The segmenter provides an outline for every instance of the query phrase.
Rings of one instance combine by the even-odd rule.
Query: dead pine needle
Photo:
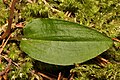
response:
[[[48,4],[46,0],[42,0],[46,6],[47,5],[53,12],[62,12],[50,6],[49,3]]]
[[[96,57],[97,62],[96,62],[99,66],[104,67],[106,66],[104,65],[111,63],[109,61],[99,56]]]
[[[11,34],[10,34],[6,41],[3,43],[1,48],[0,49],[0,54],[1,54],[3,50],[11,36]]]
[[[4,70],[0,72],[0,76],[2,76],[10,70],[10,65],[12,64],[12,60],[10,59],[7,61],[9,62],[5,69]]]
[[[54,79],[40,72],[38,72],[38,74],[45,78],[49,80],[54,80]]]
[[[119,42],[120,42],[120,40],[116,38],[112,38],[112,40]]]
[[[57,80],[61,80],[61,71],[58,76]]]

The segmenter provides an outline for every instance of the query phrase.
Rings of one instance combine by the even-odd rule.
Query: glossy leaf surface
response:
[[[93,58],[105,51],[110,47],[112,46],[112,40],[106,36],[100,33],[99,32],[79,24],[71,22],[61,20],[49,19],[34,19],[26,25],[23,32],[24,32],[24,37],[22,38],[20,46],[23,51],[30,56],[35,59],[46,63],[60,65],[72,65],[75,63],[81,63]]]

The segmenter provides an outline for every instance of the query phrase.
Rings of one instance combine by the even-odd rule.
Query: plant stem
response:
[[[10,8],[10,16],[8,20],[8,26],[6,32],[4,32],[4,33],[1,37],[1,39],[5,39],[9,34],[10,36],[12,22],[14,15],[14,8],[17,1],[18,0],[13,0],[12,4]]]

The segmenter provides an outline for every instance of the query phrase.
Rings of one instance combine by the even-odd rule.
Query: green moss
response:
[[[105,34],[111,38],[117,37],[118,39],[120,36],[120,4],[119,0],[46,0],[47,2],[47,4],[46,4],[41,0],[34,0],[32,1],[37,1],[31,3],[26,0],[21,0],[17,3],[16,8],[16,15],[15,19],[19,18],[15,21],[17,22],[21,22],[19,21],[27,22],[34,18],[53,18],[66,20],[74,22],[88,26]],[[120,52],[120,43],[118,42],[114,42],[114,46],[100,56],[110,61],[111,63],[112,64],[107,64],[105,68],[102,68],[96,64],[95,64],[93,60],[91,60],[88,62],[80,65],[76,67],[71,69],[71,72],[73,72],[77,74],[77,76],[73,79],[78,80],[92,80],[90,79],[99,80],[119,80],[120,78]],[[34,69],[33,60],[30,58],[24,53],[19,49],[19,42],[17,41],[9,41],[3,52],[7,54],[3,54],[1,55],[6,56],[12,59],[15,63],[19,65],[20,66],[11,65],[11,69],[8,75],[9,79],[34,79],[36,78],[35,74],[33,74],[32,75],[31,70]],[[8,10],[9,10],[8,6],[4,5],[2,1],[0,1],[0,26],[6,23],[6,21],[8,17]],[[0,71],[2,71],[5,67],[7,65],[7,61],[3,59],[2,61],[3,61],[1,65],[0,63]],[[44,69],[45,64],[43,64],[38,68],[43,69]],[[52,66],[51,68],[50,66],[49,70],[53,70]],[[20,34],[19,32],[17,33],[15,33],[15,35]]]
[[[75,80],[119,80],[120,78],[120,64],[109,64],[104,68],[99,68],[101,67],[94,65],[96,64],[85,64],[83,65],[79,66],[81,67],[77,67],[70,71],[72,71],[75,72],[73,71],[77,72],[78,77],[75,78]]]

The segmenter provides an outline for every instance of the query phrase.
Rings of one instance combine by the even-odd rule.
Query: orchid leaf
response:
[[[113,41],[105,35],[95,30],[89,28],[85,26],[75,23],[62,20],[50,19],[42,19],[38,18],[40,19],[35,19],[28,23],[25,27],[23,31],[24,35],[21,41],[21,42],[20,46],[23,51],[31,57],[35,59],[46,63],[58,65],[72,65],[75,63],[81,63],[91,59],[97,56],[105,51],[111,47],[113,43]]]

